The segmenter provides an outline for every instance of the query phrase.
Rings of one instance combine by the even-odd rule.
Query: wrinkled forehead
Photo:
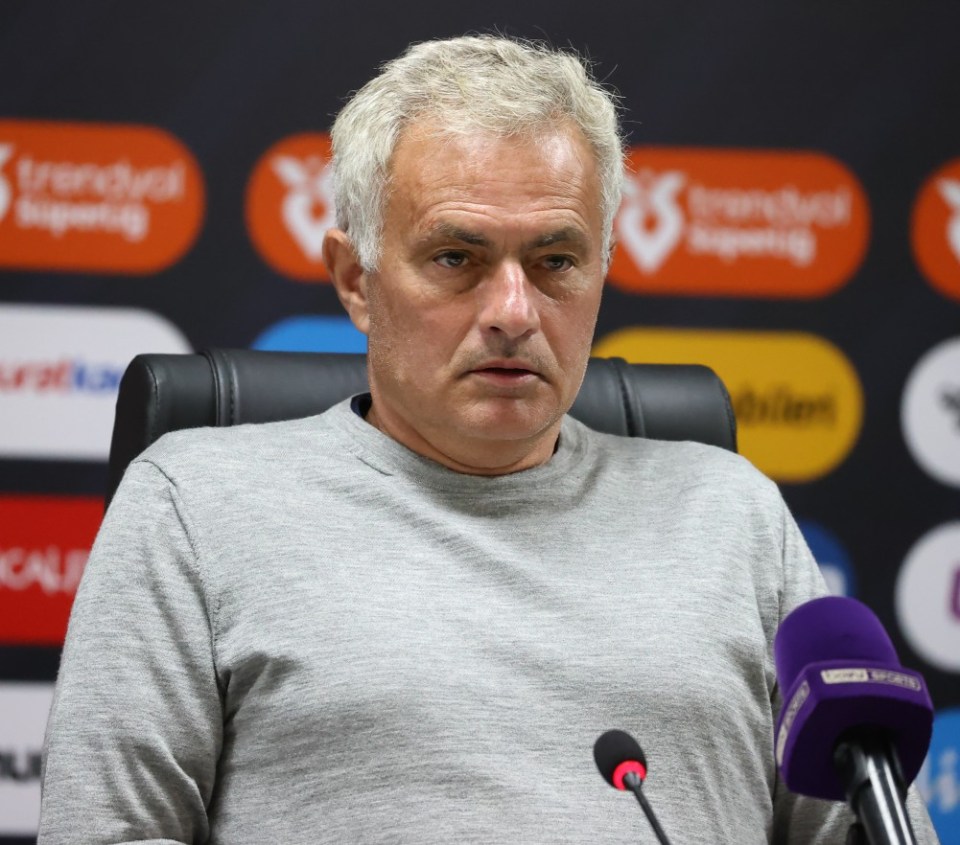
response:
[[[449,115],[426,111],[411,119],[401,127],[388,162],[387,173],[388,181],[394,178],[398,150],[415,142],[437,151],[453,148],[471,152],[474,156],[499,146],[503,142],[540,149],[546,158],[550,151],[551,143],[565,139],[574,142],[599,189],[600,181],[598,157],[582,130],[569,118],[560,116],[556,118],[518,126],[501,126],[473,115]]]
[[[385,233],[405,237],[443,222],[456,223],[470,216],[473,225],[490,230],[512,231],[519,237],[533,236],[532,231],[581,229],[585,240],[591,241],[602,234],[601,193],[595,157],[577,127],[549,125],[527,133],[450,133],[434,122],[415,125],[402,137],[394,152],[390,185],[386,202]]]

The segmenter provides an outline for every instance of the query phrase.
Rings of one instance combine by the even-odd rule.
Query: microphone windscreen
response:
[[[797,608],[785,618],[775,637],[774,657],[783,703],[776,726],[775,757],[784,781],[792,792],[829,800],[843,800],[846,792],[834,766],[834,751],[841,740],[855,740],[866,732],[879,732],[893,745],[899,760],[906,785],[917,776],[929,745],[933,715],[932,703],[921,675],[902,667],[885,629],[870,609],[855,599],[831,596],[813,600]]]
[[[619,789],[624,788],[615,782],[614,773],[624,762],[636,762],[641,764],[642,768],[646,770],[646,758],[639,744],[631,735],[621,730],[609,730],[600,736],[596,741],[594,747],[594,757],[597,767],[607,783]]]
[[[899,667],[900,663],[886,630],[870,609],[855,599],[836,596],[827,596],[800,605],[784,619],[775,637],[774,654],[777,678],[783,691],[789,689],[803,669],[810,664],[830,660],[864,660]]]

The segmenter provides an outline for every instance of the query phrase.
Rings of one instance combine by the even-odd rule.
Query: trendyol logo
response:
[[[676,196],[684,184],[685,178],[681,172],[667,172],[659,175],[645,168],[634,178],[624,180],[624,202],[617,220],[617,233],[625,247],[644,273],[655,273],[678,243],[683,231],[684,220]]]
[[[247,188],[246,201],[246,217],[251,239],[265,261],[281,273],[302,281],[319,281],[327,278],[327,271],[322,261],[322,247],[325,234],[335,223],[332,170],[330,166],[331,148],[329,137],[321,133],[303,133],[282,140],[267,151],[255,166]]]
[[[619,245],[610,269],[610,281],[628,290],[641,292],[788,297],[813,297],[828,294],[848,280],[862,259],[866,246],[869,224],[868,206],[863,191],[855,177],[838,162],[824,155],[803,153],[665,149],[636,147],[629,155],[631,173],[625,177],[624,199],[615,224]]]
[[[43,269],[131,273],[153,273],[170,265],[188,249],[197,235],[203,215],[204,195],[201,174],[191,154],[178,140],[156,128],[121,125],[0,121],[0,266]]]
[[[739,451],[767,474],[782,482],[803,482],[813,480],[832,470],[846,457],[859,435],[863,408],[862,388],[853,366],[839,349],[816,335],[801,333],[678,330],[625,328],[598,340],[592,353],[602,357],[621,357],[634,362],[659,363],[700,363],[711,367],[721,377],[729,392],[737,420]]]
[[[308,259],[315,262],[322,260],[322,247],[325,234],[335,224],[335,214],[333,204],[333,174],[329,164],[322,159],[312,157],[302,160],[290,156],[278,155],[272,161],[273,169],[278,177],[287,187],[287,193],[282,204],[282,217],[287,229],[294,237]],[[314,208],[322,209],[320,217],[314,214]]]
[[[924,535],[910,550],[900,570],[896,588],[896,607],[900,625],[906,639],[918,654],[935,666],[946,671],[960,671],[960,521],[942,524]]]
[[[914,367],[906,383],[901,404],[901,422],[904,438],[913,457],[928,474],[942,483],[960,487],[960,337],[942,342],[926,353]]]
[[[108,454],[118,386],[123,371],[135,355],[148,352],[174,353],[191,352],[189,345],[177,329],[160,316],[141,310],[58,306],[0,305],[0,456],[76,460],[105,460]]]
[[[919,191],[914,207],[911,223],[911,240],[915,258],[923,273],[940,292],[949,297],[960,300],[960,159],[953,159],[929,177]]]

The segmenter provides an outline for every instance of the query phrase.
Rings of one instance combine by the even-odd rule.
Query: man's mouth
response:
[[[533,374],[531,370],[524,368],[487,367],[476,370],[479,372],[487,372],[508,375],[512,375]]]
[[[525,361],[513,359],[499,359],[486,362],[479,367],[474,368],[471,372],[486,373],[497,375],[519,377],[528,375],[537,376],[540,374]]]
[[[471,370],[469,374],[483,379],[496,385],[505,386],[527,384],[541,377],[539,373],[524,361],[509,360],[493,360]]]

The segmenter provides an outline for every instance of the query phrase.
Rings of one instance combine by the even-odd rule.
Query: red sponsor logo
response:
[[[323,133],[303,133],[280,140],[263,155],[252,172],[246,195],[246,219],[252,241],[265,261],[281,273],[300,281],[311,282],[328,280],[328,272],[322,260],[322,246],[326,231],[336,224],[333,194],[333,174],[330,164],[332,154],[329,136]]]
[[[609,273],[611,283],[635,293],[809,298],[827,295],[848,281],[861,262],[868,242],[869,220],[868,204],[858,180],[841,163],[823,154],[792,152],[652,148],[636,147],[631,151],[622,204],[614,226],[618,245]]]
[[[0,642],[8,643],[54,645],[62,644],[72,603],[92,545],[103,515],[103,499],[89,497],[4,497],[0,498]]]
[[[205,207],[202,175],[191,153],[175,138],[159,128],[141,126],[0,120],[0,267],[145,274],[160,271],[180,258],[197,238]]]

